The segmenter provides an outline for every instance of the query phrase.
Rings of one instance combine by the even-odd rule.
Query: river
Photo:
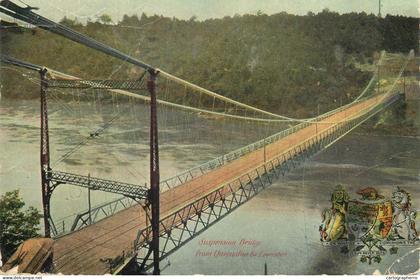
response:
[[[321,211],[330,206],[331,192],[338,183],[343,184],[351,195],[364,186],[374,187],[382,194],[389,197],[395,186],[400,186],[411,194],[413,208],[420,208],[420,137],[412,137],[364,135],[358,128],[330,148],[314,157],[197,237],[162,262],[163,267],[169,260],[170,264],[163,270],[162,274],[263,274],[265,262],[269,274],[362,274],[383,273],[398,259],[408,254],[399,265],[393,265],[392,269],[399,273],[406,273],[419,270],[418,252],[409,253],[413,248],[401,248],[396,255],[386,255],[380,263],[368,265],[359,261],[359,257],[350,257],[339,252],[337,248],[321,246],[318,230],[321,219]],[[62,113],[52,110],[51,115],[51,136],[52,160],[62,170],[126,181],[133,183],[148,182],[148,165],[147,124],[132,135],[128,126],[109,131],[109,137],[100,140],[104,145],[94,145],[89,143],[74,156],[60,161],[60,157],[86,136],[86,131],[93,129],[87,124],[86,130],[80,129],[80,123],[71,118],[65,119]],[[12,101],[2,99],[0,103],[0,144],[2,148],[0,155],[0,194],[18,188],[26,204],[41,209],[39,157],[39,104],[35,101]],[[163,136],[161,159],[162,179],[214,157],[221,152],[214,139],[210,137],[191,138],[185,144],[180,137],[178,142],[170,139],[178,139],[173,131]],[[74,214],[87,208],[86,190],[69,186],[60,186],[54,193],[52,201],[53,219],[70,223]],[[227,140],[233,133],[220,136],[219,143],[224,143],[223,152],[256,140],[259,135],[250,134],[248,140],[241,136],[237,141]],[[92,195],[92,205],[115,199],[116,195],[94,191]],[[210,246],[208,242],[221,241],[231,242]],[[196,134],[207,134],[202,128]],[[133,146],[140,138],[144,141]],[[69,141],[77,133],[76,139]]]

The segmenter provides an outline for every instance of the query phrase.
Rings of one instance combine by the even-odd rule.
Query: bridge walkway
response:
[[[105,274],[110,272],[106,259],[113,259],[125,253],[133,252],[133,242],[136,238],[139,230],[147,227],[144,209],[139,205],[135,205],[89,226],[58,238],[55,243],[53,260],[55,273],[70,274]],[[265,159],[270,159],[285,153],[293,147],[327,130],[335,125],[363,114],[366,108],[378,103],[379,97],[374,97],[353,105],[324,119],[323,123],[311,124],[273,143],[267,145],[265,149],[265,157],[263,148],[254,151],[222,166],[176,187],[161,193],[161,217],[165,217],[183,206],[198,199],[207,193],[226,183],[251,171],[257,166],[263,164]]]

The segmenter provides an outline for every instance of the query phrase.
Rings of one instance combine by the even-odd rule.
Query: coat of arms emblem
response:
[[[416,246],[419,242],[419,238],[415,222],[418,211],[412,208],[410,194],[400,187],[396,187],[392,192],[392,196],[388,198],[378,192],[378,190],[372,187],[363,188],[358,190],[355,197],[351,197],[342,185],[337,185],[331,196],[331,207],[327,208],[322,211],[322,222],[319,228],[321,242],[325,245],[337,245],[344,246],[342,252],[358,254],[362,256],[361,261],[371,264],[372,260],[379,263],[388,250],[384,247],[391,246],[389,250],[390,254],[398,252],[398,246]]]

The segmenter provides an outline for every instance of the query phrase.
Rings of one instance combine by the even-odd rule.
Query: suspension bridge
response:
[[[362,123],[400,99],[404,86],[406,66],[413,56],[413,51],[400,64],[397,71],[389,71],[387,78],[391,84],[380,88],[381,82],[379,74],[375,73],[364,91],[350,103],[316,117],[304,119],[292,118],[265,111],[215,93],[149,65],[60,24],[51,21],[10,1],[1,1],[0,12],[19,20],[49,31],[143,69],[143,74],[136,80],[87,80],[4,55],[0,58],[3,63],[39,72],[41,111],[41,171],[45,235],[55,239],[51,272],[67,274],[144,273],[152,269],[155,274],[160,274],[159,263],[186,243],[246,202],[305,160],[327,148],[356,128]],[[68,109],[70,105],[80,108],[84,105],[119,100],[121,107],[128,103],[136,119],[148,120],[150,156],[150,184],[125,182],[60,170],[59,163],[74,155],[88,143],[98,140],[125,112],[117,112],[95,130],[90,130],[89,135],[53,163],[50,158],[49,102],[57,99],[57,92],[61,93],[60,105]],[[183,119],[189,117],[188,134],[195,127],[193,120],[217,126],[222,122],[225,130],[240,127],[240,138],[254,141],[235,148],[188,170],[160,181],[158,135],[166,135],[165,141],[171,138],[171,134],[163,134],[157,127],[170,128],[172,118],[165,115],[172,111],[182,112]],[[50,202],[52,194],[57,187],[65,184],[121,195],[119,199],[89,209],[77,215],[69,228],[60,230],[51,217]],[[384,73],[387,57],[384,51],[378,63]],[[138,108],[142,106],[150,110],[150,115],[142,114]],[[248,135],[250,128],[259,129],[253,138]],[[224,140],[216,141],[216,145],[223,145]],[[90,115],[83,118],[95,122]]]

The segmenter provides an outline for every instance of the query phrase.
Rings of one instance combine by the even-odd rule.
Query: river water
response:
[[[321,211],[330,206],[330,195],[337,183],[342,183],[353,197],[358,189],[369,186],[374,187],[382,194],[389,197],[395,186],[400,186],[411,194],[413,208],[420,208],[420,138],[414,137],[364,135],[357,129],[333,146],[311,159],[244,205],[201,234],[162,262],[163,274],[263,274],[265,262],[269,274],[359,274],[385,273],[389,267],[397,273],[408,273],[418,270],[419,264],[418,251],[410,253],[415,247],[400,248],[395,256],[386,255],[379,264],[360,263],[359,258],[341,254],[337,248],[323,247],[319,240],[318,228],[321,221]],[[61,113],[51,111],[51,133],[58,136],[51,136],[52,161],[62,170],[136,183],[148,181],[148,143],[139,144],[139,138],[147,139],[147,124],[131,135],[128,127],[110,131],[110,138],[101,139],[102,145],[88,144],[73,156],[60,161],[61,157],[85,137],[86,131],[80,128],[80,124],[71,118],[65,119]],[[0,194],[18,188],[26,204],[41,209],[39,158],[39,104],[35,101],[19,101],[1,100],[0,105],[0,144],[2,148],[0,155]],[[221,152],[214,139],[201,137],[186,144],[181,137],[178,142],[169,140],[176,139],[175,131],[163,136],[161,159],[162,179],[216,156]],[[53,219],[70,223],[74,214],[87,208],[86,190],[69,186],[60,186],[54,193],[52,201]],[[226,139],[229,135],[219,136],[225,144],[223,152],[255,140],[258,135],[250,135],[248,140],[241,137],[234,143]],[[118,196],[99,192],[92,192],[92,205],[111,200]],[[209,242],[221,240],[229,244],[209,246]],[[238,256],[220,256],[226,252],[243,253]],[[70,139],[76,133],[79,137],[74,141]],[[197,133],[202,134],[207,132],[202,128]],[[130,142],[137,142],[135,146],[130,146]],[[401,262],[393,265],[401,257]]]

